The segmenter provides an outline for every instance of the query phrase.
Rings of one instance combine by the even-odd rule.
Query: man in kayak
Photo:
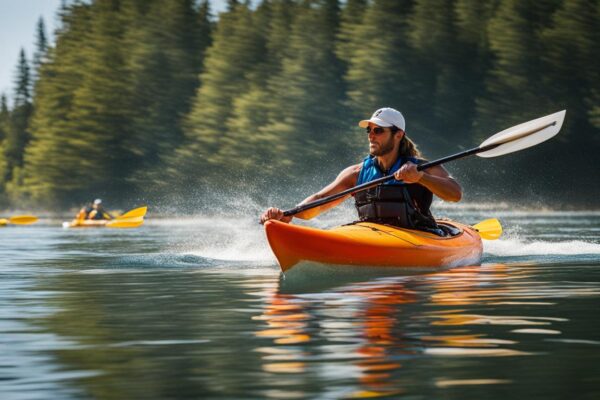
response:
[[[78,220],[84,220],[88,218],[89,213],[93,210],[93,206],[92,202],[88,202],[85,206],[81,208],[77,214],[75,219]]]
[[[114,218],[109,214],[109,213],[105,211],[102,205],[102,200],[100,199],[96,199],[93,203],[93,209],[89,213],[87,219],[96,220],[109,220]]]
[[[358,125],[366,130],[369,142],[369,155],[360,163],[344,169],[334,181],[318,192],[305,199],[301,204],[312,202],[393,173],[394,179],[366,190],[354,194],[356,206],[361,221],[369,221],[388,224],[407,228],[431,231],[441,235],[445,234],[437,225],[430,211],[433,194],[446,201],[459,202],[462,196],[462,188],[442,166],[435,166],[423,171],[417,171],[417,165],[424,162],[416,145],[405,134],[405,119],[400,112],[392,108],[382,108],[375,111],[370,119],[360,121]],[[350,195],[342,198],[300,213],[294,216],[303,219],[310,219],[346,200]],[[261,215],[261,223],[271,219],[290,222],[293,216],[283,216],[283,211],[272,206]]]

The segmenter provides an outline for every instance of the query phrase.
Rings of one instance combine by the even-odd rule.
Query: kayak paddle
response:
[[[475,148],[419,165],[416,170],[420,171],[451,161],[476,154],[481,157],[488,158],[500,156],[519,151],[534,146],[551,138],[559,132],[564,120],[566,109],[562,111],[514,126],[493,135]],[[367,189],[394,178],[393,174],[353,187],[333,195],[284,211],[284,216],[291,216],[336,200],[348,195]]]
[[[479,222],[471,227],[477,230],[479,234],[482,239],[491,240],[496,240],[501,236],[502,232],[502,227],[500,223],[497,219],[493,218],[489,219]]]
[[[3,218],[4,219],[0,219],[0,225],[5,225],[9,223],[11,224],[24,225],[32,224],[38,221],[38,217],[31,215],[20,215],[18,216],[14,216],[7,219]]]

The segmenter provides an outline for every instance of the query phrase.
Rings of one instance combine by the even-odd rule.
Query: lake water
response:
[[[507,232],[499,241],[485,242],[482,265],[450,269],[398,271],[392,274],[347,274],[282,277],[255,217],[230,218],[207,215],[184,219],[151,219],[141,229],[61,229],[59,221],[44,220],[33,226],[0,228],[0,399],[140,399],[167,398],[294,399],[385,398],[416,399],[600,399],[600,212],[511,211],[508,206],[495,213],[484,207],[448,208],[437,212],[469,224],[493,216],[500,218]],[[330,227],[349,218],[346,209],[310,223]]]

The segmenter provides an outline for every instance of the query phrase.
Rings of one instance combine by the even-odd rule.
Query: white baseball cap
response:
[[[370,119],[366,120],[362,120],[357,124],[362,128],[366,128],[369,123],[373,123],[381,127],[388,127],[395,126],[405,132],[405,120],[403,116],[400,112],[395,109],[387,107],[378,109],[374,112]]]
[[[102,202],[102,200],[100,199],[95,199],[93,203],[96,204],[101,204]]]

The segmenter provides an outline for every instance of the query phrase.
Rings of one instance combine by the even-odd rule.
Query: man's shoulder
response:
[[[359,173],[361,168],[362,168],[362,163],[358,163],[350,166],[346,168],[342,171],[342,174],[357,174]]]
[[[356,164],[345,168],[345,169],[340,172],[338,176],[337,181],[343,181],[348,182],[353,186],[360,172],[361,166],[363,164]]]

